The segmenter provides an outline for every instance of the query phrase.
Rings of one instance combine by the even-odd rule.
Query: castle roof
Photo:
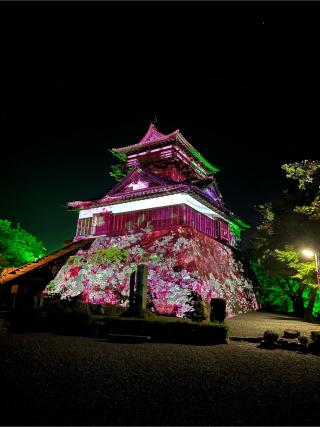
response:
[[[146,148],[147,146],[154,145],[158,143],[165,142],[175,139],[179,132],[179,129],[166,135],[162,133],[156,128],[154,124],[151,123],[148,130],[141,140],[138,143],[123,147],[117,148],[113,148],[112,151],[125,154],[129,154],[138,151],[142,148]]]
[[[94,201],[74,201],[67,204],[69,208],[78,209],[84,209],[93,208],[101,206],[109,206],[114,204],[125,203],[134,200],[141,200],[165,195],[182,193],[191,195],[203,204],[217,212],[226,219],[232,219],[232,221],[239,224],[243,228],[247,228],[247,224],[242,221],[232,212],[218,201],[214,199],[202,189],[197,186],[190,183],[177,183],[173,184],[163,178],[160,178],[154,174],[138,168],[131,171],[128,175],[103,197]],[[134,191],[128,189],[131,182],[140,182],[147,181],[153,185],[146,187],[142,186]]]
[[[120,155],[128,156],[129,155],[140,152],[142,151],[171,141],[174,142],[187,152],[195,162],[201,165],[205,170],[207,175],[218,172],[220,170],[212,164],[199,153],[183,136],[178,129],[168,134],[163,134],[156,128],[154,124],[150,124],[149,128],[145,135],[138,143],[127,146],[117,148],[113,148],[111,151]]]
[[[153,123],[151,123],[148,130],[142,139],[140,140],[138,144],[146,144],[155,141],[169,140],[175,136],[179,133],[179,130],[175,130],[175,131],[171,133],[166,135],[160,132]]]

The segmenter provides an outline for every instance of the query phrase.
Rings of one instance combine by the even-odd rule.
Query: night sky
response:
[[[77,214],[66,211],[65,202],[103,196],[116,182],[108,175],[113,158],[107,149],[137,143],[156,116],[159,131],[166,133],[178,129],[208,160],[221,169],[216,178],[227,206],[254,227],[258,220],[253,205],[277,199],[286,181],[280,167],[282,163],[307,159],[319,159],[320,113],[319,25],[320,5],[316,3],[181,3],[75,3],[0,3],[0,21],[2,43],[0,81],[0,184],[1,190],[0,217],[19,223],[45,243],[48,252],[58,249],[75,234]]]

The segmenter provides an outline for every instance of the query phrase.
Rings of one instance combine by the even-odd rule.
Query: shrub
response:
[[[264,333],[264,340],[270,342],[274,343],[278,340],[279,336],[275,331],[270,330],[266,330]]]
[[[188,296],[187,306],[188,304],[191,308],[191,310],[186,313],[185,317],[193,321],[200,322],[201,322],[206,319],[205,314],[204,304],[201,295],[192,290]]]
[[[56,301],[54,299],[48,298],[45,300],[43,308],[44,313],[47,319],[47,324],[50,330],[60,333],[77,333],[75,334],[83,333],[87,334],[89,332],[89,328],[92,322],[92,318],[89,305],[81,302],[78,297]]]
[[[263,335],[264,339],[261,342],[259,346],[261,348],[269,349],[273,349],[278,348],[279,344],[283,347],[285,347],[285,344],[286,340],[282,339],[278,342],[279,335],[274,331],[270,330],[266,330]]]

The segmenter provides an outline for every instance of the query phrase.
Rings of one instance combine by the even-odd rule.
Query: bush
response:
[[[278,340],[279,336],[275,331],[270,330],[266,330],[263,336],[265,341],[272,343],[274,343]]]
[[[192,290],[188,296],[187,306],[188,305],[192,308],[185,315],[185,317],[193,321],[200,322],[201,322],[206,319],[205,314],[205,310],[203,301],[201,295],[193,291]]]
[[[270,349],[274,349],[279,347],[277,346],[280,344],[283,348],[285,345],[283,338],[280,343],[278,345],[278,340],[279,336],[275,331],[270,330],[266,330],[263,335],[264,339],[261,342],[259,346],[261,348]]]
[[[64,300],[56,301],[50,298],[46,299],[43,307],[43,311],[46,318],[46,322],[49,330],[60,333],[68,333],[83,334],[81,333],[89,334],[90,326],[92,322],[92,318],[89,305],[81,302],[77,297]]]

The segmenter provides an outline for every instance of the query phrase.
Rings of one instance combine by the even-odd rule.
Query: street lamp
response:
[[[313,258],[314,256],[316,266],[316,270],[317,274],[318,286],[320,290],[320,263],[319,258],[320,260],[319,253],[310,249],[305,248],[305,249],[302,250],[302,254],[307,258]]]

